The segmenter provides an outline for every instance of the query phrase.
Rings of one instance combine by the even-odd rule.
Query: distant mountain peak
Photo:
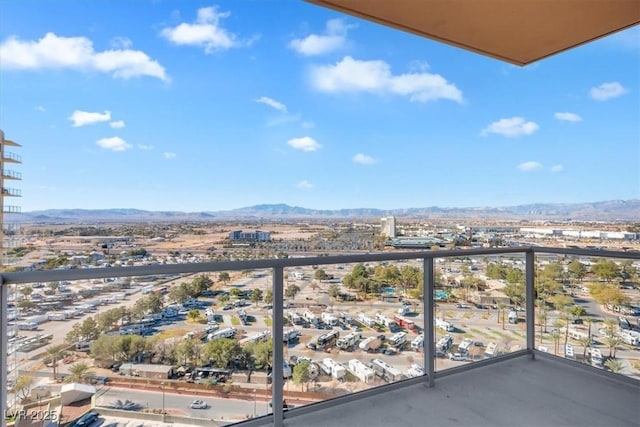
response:
[[[591,221],[638,221],[640,217],[640,199],[632,199],[582,203],[539,203],[505,207],[486,207],[444,208],[440,207],[389,209],[363,208],[323,210],[292,206],[284,203],[270,204],[262,204],[224,211],[191,212],[171,211],[150,211],[131,208],[96,209],[55,209],[29,212],[11,216],[14,222],[45,223],[138,222],[156,221],[163,222],[247,219],[275,219],[316,218],[320,219],[379,218],[383,216],[393,215],[400,218],[465,220],[474,219],[499,220],[568,220]]]

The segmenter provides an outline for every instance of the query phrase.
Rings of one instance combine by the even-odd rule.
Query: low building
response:
[[[249,232],[245,232],[241,230],[237,230],[229,233],[229,240],[234,241],[260,241],[265,242],[270,240],[270,232],[266,232],[258,230],[253,231]]]
[[[152,379],[168,379],[174,375],[174,367],[169,365],[151,364],[141,364],[125,363],[119,367],[120,374]]]
[[[85,384],[75,383],[70,383],[62,385],[60,393],[61,399],[61,405],[65,406],[73,403],[85,400],[91,398],[95,394],[96,390],[94,386]]]

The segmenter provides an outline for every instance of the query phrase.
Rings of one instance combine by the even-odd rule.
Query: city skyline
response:
[[[640,96],[640,30],[639,26],[522,68],[302,2],[217,1],[196,4],[174,1],[76,3],[69,1],[38,3],[36,13],[31,1],[0,3],[0,125],[6,137],[24,146],[14,151],[22,156],[22,210],[134,208],[155,211],[221,211],[262,204],[282,203],[313,209],[444,207],[507,206],[541,203],[575,203],[640,198]]]

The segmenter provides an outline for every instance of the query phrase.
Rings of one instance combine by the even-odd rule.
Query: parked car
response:
[[[234,307],[230,304],[227,304],[223,306],[222,309],[225,310],[229,310],[233,308]]]
[[[201,400],[197,399],[199,400],[195,400],[190,404],[190,408],[195,409],[206,409],[210,406],[207,403],[202,400]]]
[[[73,427],[88,426],[94,423],[98,418],[99,414],[95,411],[91,411],[81,417],[73,423],[70,425]]]
[[[450,360],[457,361],[464,361],[468,359],[463,355],[460,353],[449,353],[448,357],[449,357]]]
[[[456,306],[454,307],[464,309],[468,309],[471,307],[467,304],[462,303],[458,303],[454,305]]]

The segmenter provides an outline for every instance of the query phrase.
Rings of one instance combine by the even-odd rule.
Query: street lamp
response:
[[[163,382],[161,382],[162,398],[162,422],[165,422],[165,387],[164,389],[165,383]]]

